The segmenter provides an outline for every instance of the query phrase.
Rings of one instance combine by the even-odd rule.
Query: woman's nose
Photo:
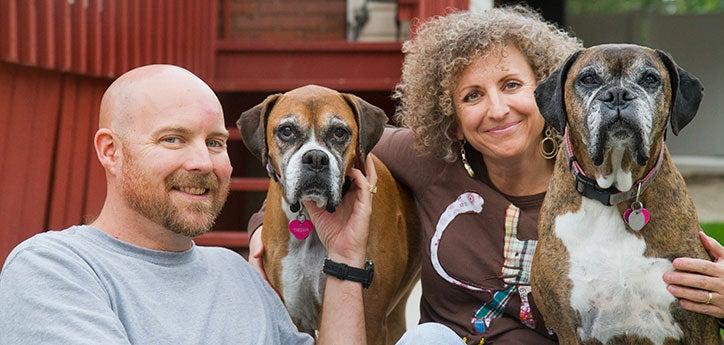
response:
[[[510,109],[508,105],[507,100],[504,95],[498,92],[491,92],[488,97],[489,103],[489,109],[488,116],[494,119],[500,119],[504,117],[508,113]]]

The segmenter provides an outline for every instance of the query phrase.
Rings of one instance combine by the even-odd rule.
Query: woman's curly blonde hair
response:
[[[475,12],[469,11],[452,13],[434,18],[420,26],[414,39],[405,42],[403,46],[404,60],[401,79],[393,94],[393,98],[401,101],[395,116],[399,124],[411,129],[414,135],[416,148],[420,153],[427,154],[452,162],[457,159],[455,146],[457,126],[452,93],[463,69],[477,57],[489,52],[491,47],[503,47],[507,44],[513,44],[525,55],[535,74],[537,82],[544,79],[566,58],[581,47],[580,41],[553,25],[544,21],[537,12],[522,6],[514,6]]]

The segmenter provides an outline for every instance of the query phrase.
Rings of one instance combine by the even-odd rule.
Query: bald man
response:
[[[92,224],[39,234],[21,244],[8,256],[0,276],[0,344],[312,344],[313,338],[297,332],[277,295],[239,255],[227,249],[195,246],[191,238],[210,230],[227,197],[232,169],[226,147],[228,136],[220,103],[214,93],[203,81],[182,68],[168,65],[151,65],[135,69],[119,77],[104,94],[94,144],[97,156],[106,171],[107,195],[100,215]],[[363,260],[369,219],[369,181],[356,169],[352,177],[356,188],[338,214],[325,214],[324,227],[316,229],[327,239],[329,254],[351,261]],[[323,315],[318,343],[334,343],[340,339],[363,342],[365,338],[361,284],[329,278],[326,284]]]

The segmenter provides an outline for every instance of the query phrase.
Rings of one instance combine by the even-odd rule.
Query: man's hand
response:
[[[323,208],[318,208],[314,202],[304,202],[318,235],[328,252],[329,258],[337,262],[345,263],[351,266],[361,268],[365,260],[371,212],[372,198],[370,186],[376,184],[377,177],[371,153],[365,161],[366,178],[359,169],[352,168],[349,174],[352,184],[351,188],[344,197],[334,213],[326,212]]]
[[[265,273],[263,265],[263,257],[264,249],[261,237],[263,226],[260,226],[252,235],[249,240],[249,250],[248,261],[251,266],[260,273],[261,276],[267,281],[269,281]]]
[[[700,231],[699,237],[708,253],[714,258],[713,262],[705,260],[689,258],[678,258],[673,261],[674,272],[668,272],[664,274],[664,281],[669,284],[667,288],[670,293],[679,299],[680,306],[687,310],[720,318],[724,318],[724,247],[715,240]]]

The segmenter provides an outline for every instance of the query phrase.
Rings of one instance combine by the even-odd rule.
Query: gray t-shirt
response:
[[[241,256],[227,249],[195,246],[184,252],[167,252],[144,249],[115,239],[97,229],[87,226],[76,226],[60,232],[51,231],[40,234],[22,243],[10,253],[0,274],[0,344],[266,344],[313,344],[313,339],[308,335],[297,332],[279,298]]]

